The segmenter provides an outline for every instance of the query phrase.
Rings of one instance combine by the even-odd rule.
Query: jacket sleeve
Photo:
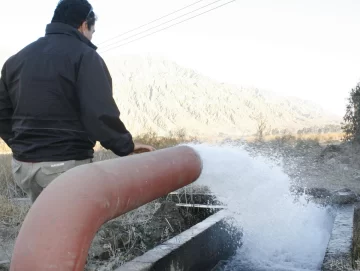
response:
[[[100,142],[103,147],[110,150],[118,156],[126,156],[134,151],[134,144],[132,136],[120,119],[120,113],[112,95],[112,80],[105,63],[101,57],[93,50],[84,54],[79,65],[77,80],[77,89],[80,106],[80,115],[82,123],[92,139]]]
[[[13,108],[8,92],[6,84],[5,65],[4,66],[1,71],[0,86],[0,136],[9,147],[10,147],[9,141],[12,137],[13,139],[12,124]]]

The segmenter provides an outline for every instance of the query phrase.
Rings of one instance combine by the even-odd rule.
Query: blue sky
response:
[[[252,86],[290,96],[294,96],[314,101],[333,113],[343,115],[348,93],[360,80],[360,15],[360,0],[238,0],[230,4],[189,21],[143,39],[101,54],[105,59],[114,55],[139,54],[165,57],[221,81],[246,86]],[[93,42],[98,44],[108,39],[195,2],[187,0],[178,1],[172,0],[133,0],[129,1],[111,0],[92,0],[94,10],[99,17]],[[7,55],[15,52],[44,34],[45,27],[52,16],[58,0],[27,0],[9,1],[0,0],[0,25],[2,25],[2,37],[0,48]],[[205,0],[178,14],[180,15],[215,1]],[[227,0],[222,0],[208,8],[223,4]],[[99,52],[104,51],[105,47],[99,45]],[[174,15],[157,23],[174,18]]]

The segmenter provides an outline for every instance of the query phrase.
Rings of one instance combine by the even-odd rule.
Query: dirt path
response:
[[[256,153],[260,153],[266,156],[274,158],[274,161],[281,161],[285,172],[290,176],[293,182],[294,186],[299,186],[305,188],[323,188],[333,192],[342,189],[347,188],[360,195],[360,146],[349,144],[321,145],[316,142],[306,141],[296,141],[294,142],[276,142],[255,144],[247,146],[250,151]]]

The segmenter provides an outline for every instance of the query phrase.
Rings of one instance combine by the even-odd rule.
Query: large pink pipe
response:
[[[98,229],[106,222],[138,207],[154,200],[193,182],[200,176],[202,168],[201,159],[192,148],[185,146],[180,146],[163,150],[90,164],[77,167],[70,170],[59,177],[45,189],[35,202],[24,221],[16,242],[10,269],[14,271],[34,270],[38,271],[47,270],[83,270],[85,265],[91,243]]]

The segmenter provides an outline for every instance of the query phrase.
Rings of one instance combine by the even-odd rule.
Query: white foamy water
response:
[[[200,154],[203,161],[203,172],[196,184],[206,185],[215,193],[219,195],[219,199],[226,204],[236,222],[243,232],[243,243],[234,260],[229,264],[225,270],[269,270],[273,271],[280,270],[294,270],[298,271],[311,270],[320,270],[330,236],[333,219],[327,209],[307,202],[302,198],[296,200],[290,192],[291,181],[279,166],[274,165],[264,157],[251,157],[247,151],[240,147],[224,146],[212,146],[204,144],[197,145],[190,145]]]

